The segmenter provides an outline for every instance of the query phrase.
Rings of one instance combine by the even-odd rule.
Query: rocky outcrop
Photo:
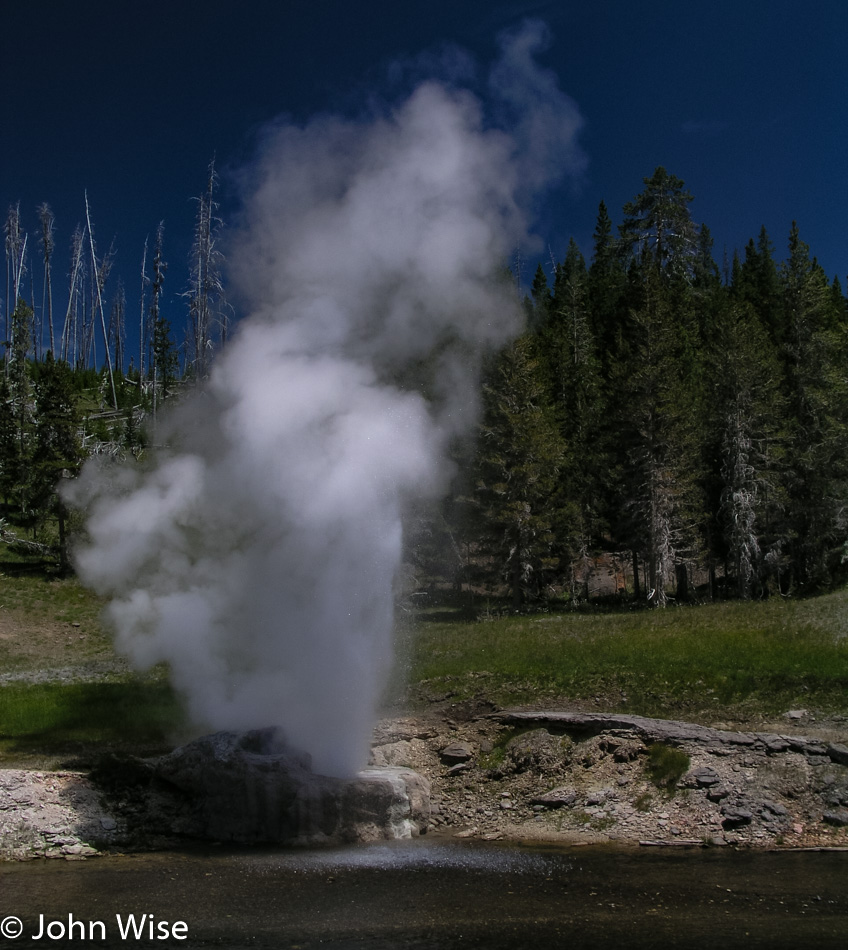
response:
[[[35,858],[51,858],[77,860],[96,853],[98,847],[111,845],[122,836],[123,828],[102,801],[98,791],[83,773],[66,771],[50,772],[16,769],[0,770],[0,858],[23,860]]]
[[[798,718],[809,718],[817,734],[804,736],[752,730],[741,731],[631,715],[538,710],[488,711],[466,719],[447,706],[441,717],[403,726],[404,761],[431,780],[432,825],[439,832],[486,839],[501,837],[559,841],[613,841],[648,844],[730,844],[759,847],[848,847],[848,772],[844,720],[822,723],[808,715],[787,718],[787,734]],[[652,763],[654,747],[675,747],[681,774],[659,780]],[[387,720],[376,731],[375,762],[402,737]],[[443,753],[446,748],[461,746],[475,754],[456,766]]]
[[[0,858],[63,857],[74,860],[97,853],[99,848],[146,849],[173,845],[177,838],[292,845],[314,845],[413,837],[427,831],[431,817],[428,780],[406,767],[369,768],[348,779],[316,775],[310,770],[308,757],[287,747],[272,730],[237,733],[219,733],[196,740],[157,760],[108,757],[89,776],[81,773],[44,773],[21,770],[0,771]]]
[[[154,778],[178,790],[189,801],[189,816],[183,816],[178,830],[189,831],[194,837],[250,843],[269,842],[291,845],[307,845],[411,837],[426,831],[429,823],[429,787],[425,779],[408,768],[368,768],[349,780],[313,774],[308,757],[288,747],[273,730],[258,730],[241,734],[223,732],[198,739],[160,759],[152,765]]]
[[[9,857],[45,856],[79,861],[98,847],[171,847],[178,836],[259,843],[313,844],[413,836],[428,829],[463,837],[532,839],[563,842],[611,840],[636,844],[730,844],[759,847],[848,847],[848,753],[846,720],[816,721],[813,735],[719,729],[688,723],[617,714],[480,710],[465,717],[452,708],[420,718],[387,719],[377,725],[370,769],[347,781],[312,774],[308,761],[268,731],[207,736],[155,761],[112,757],[91,774],[0,771],[0,854]],[[659,786],[651,766],[653,745],[675,746],[682,764],[680,774]]]
[[[659,742],[674,745],[695,744],[707,747],[723,747],[727,749],[744,749],[770,754],[791,751],[810,756],[825,756],[835,763],[848,766],[848,747],[842,744],[794,735],[782,735],[770,733],[723,730],[680,721],[655,719],[633,715],[571,712],[504,711],[490,716],[507,726],[525,728],[544,728],[550,732],[585,737],[611,732],[630,732],[647,742]]]

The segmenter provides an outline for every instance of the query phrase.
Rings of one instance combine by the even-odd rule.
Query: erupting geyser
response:
[[[149,465],[88,466],[67,496],[88,511],[89,542],[75,554],[82,579],[110,599],[108,614],[120,649],[141,669],[165,660],[195,719],[216,730],[280,726],[291,744],[309,751],[316,772],[343,776],[355,773],[365,762],[376,705],[392,657],[393,581],[400,566],[403,505],[412,496],[435,495],[444,488],[446,440],[474,424],[479,354],[506,341],[521,328],[520,308],[499,275],[512,248],[527,237],[521,204],[551,173],[574,172],[582,161],[573,141],[581,119],[549,73],[536,69],[530,55],[545,36],[540,23],[530,23],[504,41],[502,60],[491,74],[490,92],[501,104],[500,128],[486,125],[478,98],[443,83],[425,81],[397,110],[364,122],[321,116],[301,128],[281,121],[266,132],[257,162],[242,174],[245,213],[230,254],[232,279],[251,309],[230,346],[219,356],[207,386],[185,400],[157,428],[155,460]],[[509,114],[517,116],[513,135],[502,128]]]

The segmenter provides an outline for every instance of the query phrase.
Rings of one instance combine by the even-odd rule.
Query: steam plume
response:
[[[564,135],[543,136],[520,151],[509,132],[485,125],[481,103],[471,93],[428,80],[390,114],[364,122],[321,116],[301,127],[280,121],[267,131],[257,161],[243,173],[244,212],[231,258],[233,279],[251,308],[232,344],[219,358],[207,388],[181,403],[156,434],[163,447],[150,467],[87,468],[68,494],[74,503],[87,507],[90,541],[76,553],[82,579],[110,599],[108,614],[119,647],[141,669],[166,660],[196,719],[215,729],[280,725],[291,742],[311,752],[315,770],[344,776],[364,764],[377,701],[392,659],[392,584],[400,564],[402,514],[408,497],[435,495],[444,489],[446,440],[473,425],[479,354],[506,341],[521,328],[519,305],[498,275],[513,246],[526,238],[526,222],[515,198],[530,179],[537,189],[551,177],[550,144],[562,145]],[[507,40],[492,86],[523,106],[522,124],[531,121],[526,90],[541,89],[546,122],[563,121],[569,150],[559,173],[578,170],[576,108],[544,75],[534,75],[528,52],[541,28],[531,23]]]

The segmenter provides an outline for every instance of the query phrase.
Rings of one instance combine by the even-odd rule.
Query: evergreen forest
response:
[[[659,166],[615,222],[601,203],[589,260],[572,239],[562,262],[539,264],[528,293],[518,286],[526,318],[524,333],[487,361],[481,384],[482,416],[475,437],[453,445],[455,473],[450,493],[440,504],[415,511],[407,536],[410,588],[492,598],[516,611],[558,601],[606,601],[653,606],[717,599],[809,594],[842,584],[848,561],[848,302],[837,278],[828,278],[793,222],[780,255],[765,229],[718,266],[708,226],[693,222],[685,183]],[[138,347],[131,355],[126,340],[126,301],[122,286],[108,287],[111,255],[97,252],[88,204],[85,227],[73,233],[66,305],[53,308],[53,219],[47,204],[39,207],[40,256],[32,252],[17,208],[10,209],[5,228],[7,269],[3,376],[0,380],[0,536],[6,543],[35,547],[67,571],[68,519],[55,488],[92,454],[144,457],[148,422],[162,404],[207,376],[215,351],[226,345],[229,323],[218,243],[215,167],[210,166],[206,189],[199,199],[186,289],[183,340],[178,341],[161,304],[166,271],[162,227],[142,256]]]

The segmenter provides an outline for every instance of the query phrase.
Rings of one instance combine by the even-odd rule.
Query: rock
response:
[[[506,746],[507,758],[515,771],[522,772],[531,770],[543,772],[556,767],[561,764],[571,744],[560,736],[553,736],[545,729],[540,728],[523,733],[510,740]]]
[[[778,754],[784,752],[790,748],[790,741],[784,737],[772,735],[761,735],[761,739],[768,753],[773,754]]]
[[[577,792],[572,788],[564,787],[555,789],[545,793],[531,797],[529,801],[531,805],[540,805],[549,808],[571,807],[577,800]]]
[[[412,745],[407,739],[394,742],[388,743],[372,748],[369,763],[370,767],[410,767]]]
[[[674,745],[689,742],[707,745],[752,746],[756,743],[755,735],[716,729],[679,721],[657,719],[625,714],[589,713],[553,711],[539,712],[515,711],[504,711],[492,715],[493,719],[508,725],[525,728],[530,725],[578,736],[596,736],[611,730],[634,733],[645,742],[663,742]]]
[[[719,784],[721,780],[717,772],[711,766],[703,766],[693,770],[683,777],[682,783],[684,787],[710,788]]]
[[[155,778],[177,788],[189,801],[193,820],[188,826],[200,836],[217,840],[306,844],[409,837],[426,831],[429,820],[429,785],[423,777],[408,769],[368,769],[349,779],[317,775],[310,771],[308,757],[288,747],[275,730],[256,730],[241,734],[223,732],[201,738],[159,759],[154,766]]]
[[[828,748],[824,743],[814,740],[804,740],[802,751],[808,758],[817,757],[824,759],[828,754]]]
[[[841,765],[848,766],[848,748],[844,744],[832,742],[828,744],[826,751],[830,759],[834,762]]]
[[[762,809],[778,817],[784,817],[788,815],[787,809],[779,803],[769,800],[763,800],[761,804]]]
[[[441,750],[440,756],[443,762],[447,764],[454,764],[466,762],[473,758],[474,754],[474,750],[470,743],[463,741],[457,741],[450,744]]]
[[[842,786],[836,786],[827,791],[824,797],[825,803],[833,806],[848,805],[848,787]]]
[[[708,789],[707,794],[707,798],[709,801],[717,803],[725,799],[729,794],[729,790],[720,786]]]
[[[848,826],[848,810],[842,808],[833,810],[826,811],[822,817],[823,822],[836,827],[844,827]]]
[[[751,823],[753,816],[752,812],[742,807],[736,806],[723,806],[722,811],[723,817],[722,826],[726,829],[737,828]]]
[[[625,763],[633,761],[646,752],[646,748],[643,742],[636,740],[631,740],[622,742],[614,748],[613,753],[614,762]]]
[[[809,715],[807,709],[797,709],[795,710],[789,710],[785,715],[786,718],[792,720],[799,720],[804,718]]]

